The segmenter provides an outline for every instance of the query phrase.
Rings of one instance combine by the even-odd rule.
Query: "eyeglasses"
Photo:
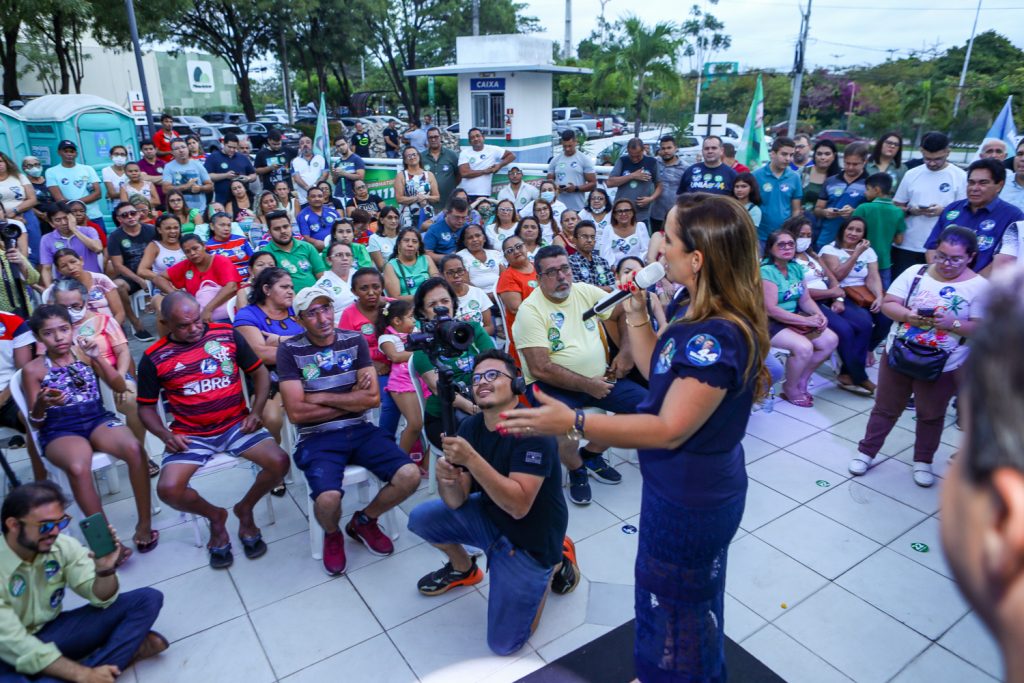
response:
[[[541,277],[553,277],[557,275],[568,275],[572,273],[571,267],[567,264],[557,268],[551,268],[540,272]]]
[[[444,273],[446,277],[460,277],[466,275],[467,272],[465,268],[460,268],[456,269],[448,270]]]
[[[38,531],[40,535],[47,535],[55,529],[62,530],[66,529],[72,519],[70,515],[66,514],[57,520],[51,520],[40,522],[38,524]],[[20,523],[25,524],[24,520],[19,520]]]
[[[435,135],[428,135],[427,138],[430,139],[439,139],[442,137],[439,135],[433,134]]]
[[[614,212],[617,215],[622,215],[634,213],[632,209],[615,209]]]
[[[511,254],[525,249],[525,243],[520,243],[504,249],[503,252],[506,254]]]
[[[899,147],[900,143],[901,142],[892,140],[887,140],[882,144],[889,146],[895,146]]]
[[[934,256],[935,263],[941,263],[952,266],[958,266],[965,262],[970,257],[966,256],[957,256],[951,257],[938,250]]]
[[[496,369],[490,369],[480,373],[473,373],[471,378],[473,387],[483,382],[492,383],[500,376],[506,377],[511,380],[515,379],[514,377],[506,373]]]
[[[126,217],[135,216],[140,213],[136,210],[126,210],[118,214],[118,217],[122,218]]]
[[[503,213],[513,213],[515,209],[508,207],[499,207],[496,212]]]
[[[309,320],[315,319],[327,314],[333,315],[334,312],[333,305],[329,304],[324,305],[313,308],[306,309],[301,315],[305,318]]]
[[[795,242],[784,242],[780,241],[776,242],[774,246],[781,249],[790,249],[795,248]]]

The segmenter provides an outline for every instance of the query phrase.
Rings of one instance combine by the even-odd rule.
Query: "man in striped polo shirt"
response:
[[[310,287],[302,290],[295,296],[293,307],[306,333],[292,337],[279,346],[276,365],[285,409],[298,430],[299,440],[294,453],[295,464],[305,474],[317,521],[324,530],[323,561],[325,570],[332,575],[343,573],[346,565],[344,538],[340,529],[342,488],[345,468],[348,464],[363,466],[386,484],[364,509],[355,513],[344,530],[350,537],[366,546],[368,551],[380,557],[392,554],[393,544],[376,522],[380,516],[410,496],[416,489],[420,480],[419,469],[384,431],[367,420],[366,411],[381,405],[376,371],[371,360],[368,345],[362,334],[335,328],[333,300],[323,289]]]
[[[170,333],[147,349],[138,367],[138,413],[145,427],[167,445],[157,489],[159,498],[174,509],[206,517],[212,531],[208,545],[211,567],[224,570],[234,562],[227,527],[228,511],[208,502],[187,484],[194,473],[212,458],[221,453],[250,460],[262,468],[254,483],[233,509],[239,520],[239,535],[246,557],[253,560],[266,553],[267,547],[253,518],[253,509],[260,499],[282,480],[289,467],[289,458],[262,425],[261,415],[269,394],[269,373],[241,335],[230,324],[204,324],[199,303],[189,293],[178,291],[166,296],[160,309]],[[251,411],[245,403],[241,370],[251,377],[255,386]],[[162,392],[173,419],[169,429],[159,417],[156,406]]]

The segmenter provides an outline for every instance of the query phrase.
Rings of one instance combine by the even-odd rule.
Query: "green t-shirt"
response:
[[[278,262],[278,266],[288,271],[292,278],[295,293],[305,288],[314,286],[317,280],[326,269],[323,259],[317,250],[308,242],[292,240],[290,251],[284,251],[273,240],[263,249],[275,255]]]
[[[471,387],[471,377],[476,355],[495,347],[493,341],[480,324],[474,321],[469,321],[475,332],[474,339],[470,347],[459,357],[450,359],[442,357],[441,361],[448,367],[454,369],[454,380],[465,384],[466,387]],[[415,351],[412,357],[414,370],[421,376],[434,369],[429,357],[422,351]],[[435,417],[439,417],[441,413],[440,400],[433,394],[425,400],[425,409],[428,414]]]
[[[428,258],[426,255],[419,255],[414,265],[408,266],[404,264],[396,257],[389,261],[398,279],[400,286],[400,296],[409,296],[414,295],[418,287],[430,277]]]
[[[904,211],[894,205],[892,199],[880,197],[859,205],[854,211],[853,216],[861,218],[866,222],[867,228],[866,238],[870,241],[872,246],[878,257],[878,267],[881,271],[892,267],[891,252],[891,246],[896,235],[905,232],[906,226]]]
[[[201,214],[200,210],[196,209],[192,209],[188,211],[188,221],[181,224],[181,235],[182,237],[195,231],[196,224],[196,220]]]
[[[794,262],[790,262],[787,269],[788,277],[784,277],[781,271],[773,264],[763,264],[760,269],[763,280],[774,283],[778,289],[778,306],[788,312],[793,313],[797,311],[799,300],[804,290],[803,280],[804,276],[804,270],[802,266]]]

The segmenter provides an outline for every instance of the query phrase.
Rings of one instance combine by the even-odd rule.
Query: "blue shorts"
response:
[[[220,434],[209,436],[199,436],[187,435],[190,441],[189,450],[177,453],[165,452],[161,465],[165,467],[170,464],[186,464],[202,466],[217,455],[222,453],[234,457],[238,457],[265,440],[274,438],[268,430],[262,428],[252,433],[243,433],[241,429],[243,422],[239,422]]]
[[[531,626],[546,594],[554,567],[544,567],[528,553],[512,544],[501,532],[484,510],[480,493],[473,493],[459,508],[452,510],[440,499],[428,500],[416,506],[409,516],[408,529],[431,544],[460,543],[483,549],[487,554],[490,579],[487,638],[490,649],[500,655],[508,655],[521,649],[531,635]]]
[[[59,438],[69,436],[78,436],[88,440],[95,429],[105,423],[112,427],[125,425],[113,413],[103,407],[99,402],[86,403],[52,407],[47,410],[45,423],[38,433],[40,450],[44,452],[49,443]]]
[[[534,398],[534,388],[538,387],[545,393],[575,409],[582,408],[597,408],[617,414],[632,414],[637,412],[637,406],[647,397],[647,390],[629,379],[619,379],[612,387],[611,391],[602,399],[597,399],[588,394],[564,389],[538,381],[528,386],[526,394],[532,405],[536,406],[540,405]]]
[[[394,440],[389,438],[385,431],[368,422],[357,424],[326,432],[300,437],[293,456],[296,465],[306,476],[310,497],[314,500],[321,494],[328,491],[342,491],[345,467],[350,464],[364,467],[384,482],[388,482],[400,468],[412,462],[408,455],[398,447]]]

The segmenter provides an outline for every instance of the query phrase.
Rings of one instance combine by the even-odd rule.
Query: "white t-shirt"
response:
[[[551,203],[552,213],[556,221],[560,222],[562,212],[567,209],[566,205],[561,201],[555,198],[555,201]],[[524,217],[533,216],[534,201],[532,201],[519,211],[520,218]]]
[[[99,183],[99,178],[92,166],[77,163],[69,169],[61,164],[48,168],[45,172],[46,183],[48,187],[58,187],[67,201],[83,198],[90,193],[90,187],[94,184]],[[101,218],[103,213],[102,209],[98,200],[87,204],[86,210],[87,216],[92,219]],[[187,202],[190,196],[186,196]]]
[[[502,253],[495,250],[485,250],[485,260],[481,261],[472,255],[467,248],[456,253],[464,263],[469,275],[471,285],[486,292],[493,291],[500,275],[500,267],[502,263]]]
[[[335,316],[335,325],[339,324],[343,310],[356,301],[351,289],[350,283],[343,280],[331,270],[327,270],[316,283],[315,286],[327,292],[332,298]]]
[[[11,217],[16,207],[26,199],[27,194],[24,186],[31,183],[25,176],[20,179],[9,173],[8,177],[0,182],[0,201],[7,216]]]
[[[972,318],[983,317],[982,300],[991,285],[987,279],[978,275],[961,282],[939,282],[926,273],[921,279],[910,299],[908,308],[913,311],[923,308],[934,308],[938,311],[953,312],[957,319],[965,322]],[[967,344],[960,344],[961,337],[954,332],[932,328],[923,329],[894,321],[885,347],[890,351],[894,339],[898,336],[931,346],[938,346],[951,352],[944,368],[945,373],[954,370],[965,363],[968,353]],[[903,303],[921,266],[915,265],[905,271],[894,280],[887,293],[900,298]]]
[[[127,183],[129,179],[126,173],[123,171],[124,167],[122,167],[122,172],[119,176],[115,171],[113,166],[109,166],[102,169],[102,180],[106,183],[111,183],[115,190],[115,194],[107,198],[112,209],[120,201],[119,197],[121,188]]]
[[[469,147],[463,148],[460,153],[458,161],[459,165],[468,164],[471,170],[484,170],[498,163],[504,154],[504,150],[497,146],[485,144],[479,152]],[[490,196],[493,174],[487,174],[471,178],[463,178],[460,185],[469,196]]]
[[[877,253],[870,247],[858,257],[856,263],[845,278],[839,283],[843,287],[849,287],[865,285],[869,270],[868,264],[878,262]],[[823,257],[827,255],[836,257],[841,265],[846,263],[851,257],[850,253],[829,243],[820,249],[819,255]]]
[[[640,258],[645,264],[650,240],[646,225],[642,222],[637,222],[634,233],[627,237],[619,237],[611,227],[605,231],[597,245],[598,253],[614,268],[621,259],[627,256],[634,256]]]
[[[458,297],[458,305],[455,318],[459,320],[476,322],[483,326],[483,315],[486,310],[490,309],[493,303],[488,296],[482,289],[470,285],[466,295]]]
[[[368,253],[379,252],[382,254],[382,258],[386,261],[391,257],[398,237],[387,237],[377,233],[373,233],[369,238],[367,246]]]
[[[493,222],[484,227],[486,236],[493,247],[501,256],[501,263],[508,265],[503,253],[503,243],[509,237],[513,236],[516,228],[515,223],[506,229],[498,229],[497,224]]]
[[[294,158],[291,163],[292,176],[300,176],[307,185],[312,186],[320,177],[324,172],[326,165],[324,158],[320,154],[315,154],[308,160],[299,155]],[[307,190],[301,187],[298,183],[293,183],[300,204],[305,204],[307,200],[306,198]]]
[[[828,289],[828,284],[825,275],[825,270],[819,261],[807,255],[807,262],[798,258],[793,261],[804,269],[804,283],[807,289],[824,290]]]
[[[520,186],[518,194],[514,194],[510,185],[505,187],[497,194],[497,201],[501,201],[507,199],[515,204],[516,212],[521,212],[526,206],[530,204],[539,197],[539,189],[529,183],[523,182]]]
[[[600,244],[604,234],[609,230],[612,217],[611,211],[606,212],[604,218],[599,220],[592,215],[588,210],[584,209],[579,214],[581,221],[586,220],[594,222],[596,227],[596,243]]]
[[[894,198],[894,202],[914,207],[925,207],[933,205],[946,206],[953,202],[966,198],[967,173],[951,163],[939,171],[930,171],[924,164],[908,171],[899,185]],[[925,252],[925,244],[938,219],[934,217],[919,215],[907,215],[906,220],[907,229],[902,243],[898,248],[921,253]]]
[[[1017,221],[1008,226],[1002,238],[1001,247],[997,253],[1015,257],[1019,260],[1022,253],[1024,253],[1024,245],[1020,244],[1024,236],[1024,221]]]

